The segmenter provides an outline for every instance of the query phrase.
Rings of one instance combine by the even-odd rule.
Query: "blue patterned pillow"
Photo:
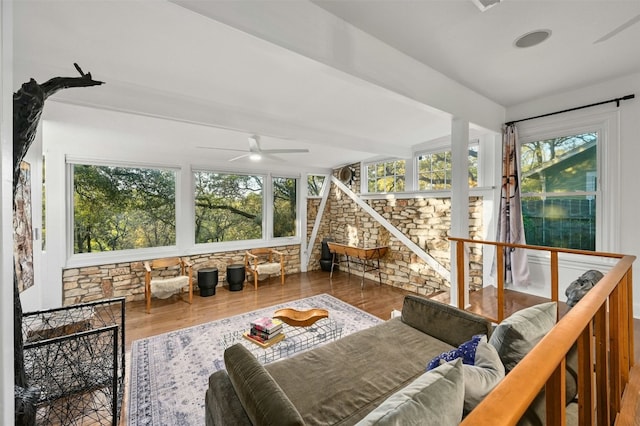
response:
[[[480,341],[485,335],[475,335],[468,341],[463,343],[457,348],[439,355],[429,362],[427,366],[427,371],[431,370],[441,365],[441,362],[447,362],[452,361],[458,358],[462,359],[463,364],[474,365],[475,361],[475,356],[477,347]]]

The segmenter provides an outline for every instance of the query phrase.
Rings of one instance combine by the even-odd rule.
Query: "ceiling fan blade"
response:
[[[198,146],[195,148],[202,149],[220,150],[224,151],[241,152],[247,153],[249,151],[245,150],[239,149],[226,148],[220,147],[202,146]]]
[[[279,154],[294,153],[307,153],[310,151],[307,149],[266,149],[261,151],[263,153]]]
[[[249,153],[247,153],[236,157],[234,157],[228,160],[230,162],[231,162],[250,156],[248,155],[252,155]]]
[[[257,153],[261,152],[259,141],[259,136],[257,135],[253,135],[248,138],[249,146],[249,151],[253,153]]]
[[[603,36],[594,42],[594,44],[600,43],[605,41],[611,38],[633,25],[640,22],[640,14],[639,14],[627,21],[608,33]]]

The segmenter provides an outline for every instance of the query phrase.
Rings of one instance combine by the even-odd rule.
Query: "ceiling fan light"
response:
[[[253,161],[259,161],[263,158],[262,157],[259,153],[252,153],[249,155],[249,159]]]

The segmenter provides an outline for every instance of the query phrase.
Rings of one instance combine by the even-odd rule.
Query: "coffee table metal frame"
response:
[[[247,330],[241,330],[223,335],[221,338],[221,343],[225,349],[237,343],[239,343],[246,347],[251,353],[255,355],[258,361],[264,364],[281,359],[317,346],[323,343],[333,341],[338,339],[342,336],[343,324],[329,318],[324,318],[310,326],[304,327],[291,326],[287,324],[283,324],[283,331],[285,338],[281,341],[267,348],[263,348],[242,337]]]

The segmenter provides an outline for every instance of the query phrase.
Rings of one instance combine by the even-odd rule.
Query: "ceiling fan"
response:
[[[199,147],[201,148],[223,150],[241,152],[245,153],[227,160],[231,162],[247,157],[254,161],[259,161],[264,157],[268,157],[274,159],[279,159],[271,154],[305,153],[310,151],[307,149],[262,149],[260,145],[260,139],[259,135],[253,135],[248,137],[249,151],[229,148],[207,147]]]

